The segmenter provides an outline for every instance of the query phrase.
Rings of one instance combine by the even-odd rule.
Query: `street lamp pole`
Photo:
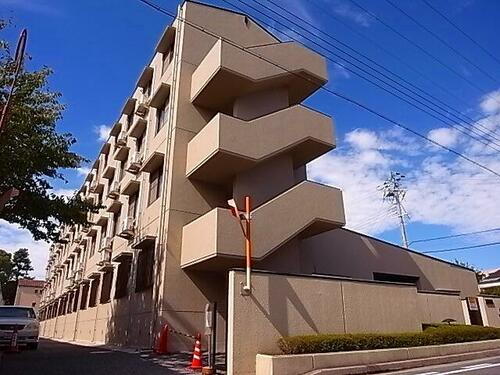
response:
[[[245,196],[245,212],[240,212],[234,199],[228,200],[228,205],[230,206],[232,214],[236,217],[239,223],[245,239],[245,246],[246,268],[246,279],[245,283],[242,288],[242,293],[247,295],[251,293],[252,290],[251,285],[251,265],[252,251],[251,228],[251,200],[250,196]],[[244,221],[245,225],[241,222]]]

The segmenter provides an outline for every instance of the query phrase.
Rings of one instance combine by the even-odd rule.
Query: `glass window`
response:
[[[137,263],[136,286],[135,290],[138,292],[145,290],[153,286],[153,275],[154,271],[153,267],[154,263],[154,244],[141,250],[138,256]]]
[[[160,197],[163,177],[163,165],[161,165],[161,166],[151,173],[150,172],[149,186],[148,205],[152,204],[157,199]]]
[[[0,307],[0,317],[3,318],[36,318],[35,311],[31,308],[9,307]]]

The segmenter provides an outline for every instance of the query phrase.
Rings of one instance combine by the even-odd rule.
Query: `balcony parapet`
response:
[[[191,101],[197,105],[219,111],[226,109],[233,103],[235,98],[260,90],[287,87],[289,91],[290,104],[298,104],[327,82],[327,70],[325,60],[318,54],[294,42],[286,42],[246,48],[250,53],[242,50],[222,40],[218,40],[202,61],[192,75],[191,88]]]
[[[253,259],[258,261],[264,258],[291,239],[297,236],[304,238],[343,226],[345,222],[342,193],[339,189],[308,181],[304,181],[258,207],[252,213]],[[183,227],[181,262],[182,268],[193,267],[200,269],[217,269],[239,265],[244,255],[242,234],[238,223],[232,215],[229,209],[221,208],[216,208]]]
[[[223,183],[234,175],[252,167],[263,160],[285,153],[291,153],[296,168],[335,148],[334,128],[330,117],[300,105],[296,105],[250,121],[245,121],[220,113],[215,116],[188,144],[188,149],[186,171],[188,177],[213,183]]]

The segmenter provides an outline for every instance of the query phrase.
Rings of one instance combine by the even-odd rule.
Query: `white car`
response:
[[[33,307],[15,306],[4,306],[0,306],[0,346],[10,345],[13,333],[16,326],[18,332],[17,341],[18,345],[26,345],[29,349],[36,350],[38,346],[39,338],[39,322]]]

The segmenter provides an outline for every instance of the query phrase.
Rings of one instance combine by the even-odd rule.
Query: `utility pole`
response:
[[[17,44],[16,51],[14,58],[14,73],[11,85],[4,105],[1,112],[0,117],[0,134],[2,130],[6,123],[7,113],[9,109],[16,84],[18,76],[21,70],[23,63],[26,44],[27,38],[27,30],[23,29],[21,33]]]
[[[7,121],[7,115],[11,102],[18,76],[21,70],[23,63],[27,39],[27,30],[23,29],[21,33],[17,44],[16,51],[14,59],[14,74],[12,82],[4,105],[1,111],[0,116],[0,135]],[[16,188],[12,187],[4,192],[0,192],[0,210],[1,212],[5,205],[11,198],[18,196],[21,193]]]
[[[383,191],[383,197],[384,201],[389,201],[392,206],[396,208],[400,224],[401,236],[403,245],[405,248],[409,248],[409,243],[406,228],[406,219],[408,215],[402,204],[402,202],[406,195],[407,190],[403,187],[402,180],[406,177],[398,172],[391,172],[390,176],[378,189]]]

